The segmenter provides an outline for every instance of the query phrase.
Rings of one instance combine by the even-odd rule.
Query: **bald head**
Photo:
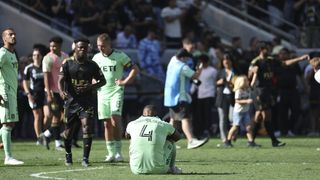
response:
[[[146,105],[143,110],[143,116],[156,116],[157,114],[156,107],[153,105]]]

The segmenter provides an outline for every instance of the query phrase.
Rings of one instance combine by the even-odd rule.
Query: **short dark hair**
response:
[[[91,42],[87,39],[85,38],[77,38],[79,39],[75,39],[74,42],[75,44],[79,42],[84,42],[88,44]]]
[[[266,49],[268,48],[269,44],[268,42],[264,41],[259,41],[257,45],[257,47],[259,50]]]
[[[205,63],[205,64],[209,62],[209,58],[207,54],[201,54],[198,58],[199,61]]]
[[[56,43],[61,44],[63,43],[63,39],[61,37],[57,36],[53,37],[49,40],[50,44],[52,42]]]
[[[179,59],[185,57],[192,57],[192,56],[186,49],[182,48],[178,50],[176,54],[176,57]]]

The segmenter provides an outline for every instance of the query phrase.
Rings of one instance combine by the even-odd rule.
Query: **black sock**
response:
[[[70,154],[71,152],[71,144],[72,140],[70,139],[64,139],[64,141],[65,149],[66,153]]]
[[[276,142],[277,140],[274,134],[274,131],[271,121],[264,121],[264,124],[267,132],[272,141],[272,142]]]
[[[91,150],[92,138],[83,138],[83,158],[89,159],[87,158],[89,158],[90,150]]]
[[[56,127],[52,127],[52,134],[55,140],[60,140],[60,127],[58,126],[54,126]]]

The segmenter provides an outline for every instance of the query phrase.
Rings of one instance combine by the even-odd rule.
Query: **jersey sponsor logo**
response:
[[[102,71],[107,72],[115,72],[116,70],[116,65],[112,65],[108,66],[103,66],[101,67]]]

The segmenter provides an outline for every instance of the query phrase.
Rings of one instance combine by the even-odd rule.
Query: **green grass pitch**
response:
[[[121,163],[105,163],[104,160],[106,153],[104,141],[95,139],[93,143],[90,159],[91,165],[89,168],[82,168],[81,161],[82,149],[77,149],[73,148],[73,157],[74,163],[72,167],[66,167],[64,164],[64,152],[60,152],[53,149],[47,150],[42,146],[36,146],[34,142],[25,142],[15,141],[13,144],[13,154],[16,158],[25,162],[24,166],[5,166],[0,161],[0,180],[7,180],[50,179],[85,179],[90,180],[113,179],[117,180],[130,179],[162,180],[177,179],[208,179],[212,180],[221,179],[228,179],[232,180],[245,179],[300,179],[320,179],[320,138],[281,138],[281,141],[287,142],[287,146],[279,148],[272,148],[269,139],[259,137],[256,142],[261,144],[263,148],[255,149],[246,147],[246,139],[240,138],[234,144],[234,148],[228,148],[216,147],[220,140],[216,138],[212,139],[205,145],[199,149],[189,150],[186,149],[186,140],[182,140],[177,143],[182,148],[177,150],[177,160],[176,165],[184,170],[182,175],[133,175],[130,170],[128,163],[128,149],[129,141],[123,140],[123,154],[125,158],[125,162]],[[4,158],[4,153],[2,149],[0,155],[2,161]],[[53,146],[53,142],[49,145]]]

